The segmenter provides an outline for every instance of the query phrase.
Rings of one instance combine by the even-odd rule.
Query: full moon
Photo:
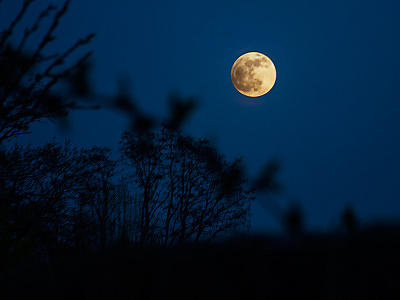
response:
[[[272,61],[264,54],[257,52],[249,52],[239,57],[234,63],[231,70],[231,79],[233,84],[238,91],[244,95],[251,97],[258,97],[263,95],[270,91],[274,85],[276,80],[276,70]]]

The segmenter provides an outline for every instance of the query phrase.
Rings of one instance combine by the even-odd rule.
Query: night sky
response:
[[[168,116],[167,95],[175,91],[184,97],[195,96],[199,99],[199,107],[184,128],[186,133],[198,137],[209,138],[228,159],[243,157],[249,177],[255,176],[266,162],[274,158],[281,160],[282,168],[278,178],[285,190],[271,199],[285,207],[298,200],[304,210],[306,229],[326,231],[338,225],[341,213],[345,206],[352,205],[362,225],[377,220],[400,220],[400,94],[399,90],[400,68],[400,2],[395,0],[346,0],[328,1],[318,0],[300,1],[290,0],[252,1],[136,1],[74,0],[71,4],[57,31],[57,39],[49,49],[49,53],[62,50],[93,31],[98,34],[92,43],[79,52],[93,50],[92,84],[97,93],[111,96],[116,93],[119,78],[129,80],[133,98],[144,112],[161,117]],[[39,145],[51,140],[54,135],[61,141],[68,137],[79,146],[109,146],[117,149],[120,136],[129,123],[127,117],[108,108],[98,111],[78,111],[70,114],[71,130],[62,134],[57,126],[44,122],[32,126],[33,134],[11,141]],[[277,82],[268,94],[259,98],[249,98],[236,91],[230,79],[231,68],[236,58],[248,51],[262,52],[272,59],[277,70]],[[256,201],[253,206],[253,229],[274,230],[281,227]],[[4,28],[22,4],[22,0],[3,0],[0,6],[0,28]],[[25,24],[50,2],[62,6],[63,0],[48,1],[39,0],[33,4]]]

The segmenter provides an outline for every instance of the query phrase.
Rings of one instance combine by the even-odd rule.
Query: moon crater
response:
[[[276,79],[276,70],[274,65],[270,59],[263,54],[256,52],[249,52],[239,57],[232,66],[231,75],[232,83],[239,92],[250,97],[259,97],[269,92],[275,83]]]

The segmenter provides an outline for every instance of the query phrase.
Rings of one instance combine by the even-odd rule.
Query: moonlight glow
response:
[[[256,52],[250,52],[245,54],[244,54],[237,59],[233,65],[231,71],[231,78],[233,84],[238,91],[244,95],[251,97],[258,97],[263,95],[270,91],[274,85],[276,80],[276,70],[272,61],[264,54]]]

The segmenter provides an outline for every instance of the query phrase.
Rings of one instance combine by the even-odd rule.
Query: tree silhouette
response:
[[[100,248],[104,249],[109,243],[117,238],[117,228],[128,223],[126,210],[128,197],[122,186],[118,182],[117,162],[111,159],[111,150],[107,148],[94,147],[90,149],[74,149],[68,140],[63,146],[54,142],[35,148],[30,146],[24,147],[16,145],[11,149],[5,152],[5,159],[0,166],[0,184],[2,191],[0,195],[0,247],[5,259],[16,254],[15,249],[21,244],[27,244],[28,255],[39,255],[45,258],[63,255],[69,251],[87,252]]]
[[[128,168],[129,177],[130,181],[139,193],[138,201],[139,215],[139,240],[141,244],[157,243],[166,246],[188,241],[211,240],[223,234],[238,231],[249,225],[250,203],[253,194],[245,187],[245,181],[239,170],[240,161],[228,162],[205,140],[197,140],[182,135],[179,130],[173,127],[164,126],[160,132],[149,132],[140,135],[127,132],[123,134],[121,144],[122,160]]]
[[[341,215],[341,226],[343,230],[347,233],[353,233],[357,228],[357,218],[354,210],[352,206],[348,206],[344,208]]]
[[[32,251],[42,256],[56,255],[58,251],[67,244],[70,238],[69,217],[70,203],[75,200],[82,187],[76,183],[83,178],[79,176],[79,167],[77,163],[78,149],[72,148],[69,142],[62,146],[53,142],[37,148],[17,146],[6,152],[6,159],[0,167],[0,180],[2,188],[1,199],[1,212],[0,216],[2,225],[0,229],[2,242],[2,250],[11,255],[17,245],[31,239]],[[8,236],[7,241],[2,238]],[[4,235],[4,231],[9,234]]]
[[[58,117],[66,116],[71,109],[80,107],[66,95],[57,94],[51,90],[59,80],[67,77],[77,70],[86,71],[82,68],[91,54],[87,53],[73,65],[63,67],[66,59],[80,47],[90,42],[94,35],[90,34],[85,38],[77,40],[71,47],[61,53],[47,55],[45,47],[55,40],[54,32],[63,16],[67,11],[70,0],[65,1],[61,9],[57,10],[56,6],[50,5],[40,13],[32,26],[26,28],[18,45],[13,45],[11,39],[16,27],[21,21],[34,0],[23,1],[21,9],[8,28],[0,32],[0,143],[20,135],[29,133],[29,125],[33,122],[44,119],[55,121]],[[26,42],[39,28],[43,19],[53,14],[53,19],[43,36],[38,42],[36,46],[28,52],[25,48]],[[75,85],[83,85],[80,80]],[[82,91],[78,87],[76,91]]]
[[[121,187],[116,183],[118,174],[117,167],[117,162],[111,158],[112,152],[110,148],[102,148],[94,146],[93,148],[81,150],[81,158],[86,174],[85,179],[82,183],[84,187],[84,194],[78,200],[80,206],[87,205],[90,209],[96,220],[100,241],[100,247],[104,250],[109,243],[113,238],[117,225],[117,210],[121,203],[120,191]]]

